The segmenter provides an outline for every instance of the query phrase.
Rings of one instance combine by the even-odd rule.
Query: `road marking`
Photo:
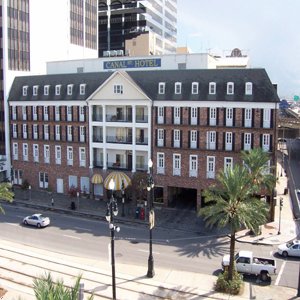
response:
[[[149,251],[150,250],[138,249],[138,251],[143,252],[144,252],[148,253]],[[153,252],[153,254],[155,254],[159,255],[161,253],[157,252]]]
[[[75,239],[81,239],[81,238],[74,236],[67,235],[63,235],[63,236]]]
[[[19,224],[11,223],[6,223],[9,225],[15,226],[19,226]]]
[[[279,285],[279,281],[280,281],[282,274],[286,264],[286,261],[284,261],[279,272],[274,285],[276,286]]]
[[[93,230],[85,228],[79,227],[74,227],[75,229],[80,230],[88,231],[92,231]]]

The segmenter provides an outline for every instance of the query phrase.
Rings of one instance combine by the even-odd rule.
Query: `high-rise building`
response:
[[[143,0],[139,1],[117,0],[99,0],[98,10],[99,34],[99,57],[108,56],[129,55],[133,56],[144,55],[154,55],[176,53],[177,35],[177,0]]]
[[[9,156],[10,150],[8,139],[9,132],[8,121],[8,115],[6,101],[12,82],[15,76],[35,74],[42,74],[46,72],[46,62],[48,61],[89,58],[96,58],[98,54],[97,47],[97,0],[71,0],[67,1],[55,0],[0,0],[1,17],[0,32],[1,36],[0,53],[1,57],[0,76],[0,181],[10,178],[10,160]]]

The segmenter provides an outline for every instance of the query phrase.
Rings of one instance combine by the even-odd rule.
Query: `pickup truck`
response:
[[[270,275],[276,274],[276,260],[269,258],[264,258],[253,256],[252,251],[239,251],[235,256],[235,262],[236,268],[239,273],[248,274],[259,275],[262,281],[267,281]],[[223,269],[229,266],[229,255],[225,255],[222,261],[222,265]]]

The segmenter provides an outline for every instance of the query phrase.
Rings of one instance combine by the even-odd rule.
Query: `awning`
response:
[[[124,189],[126,189],[128,185],[132,184],[131,183],[131,179],[124,173],[115,171],[116,172],[112,172],[105,178],[104,183],[104,187],[107,189],[109,189],[109,184],[112,178],[114,180],[115,186],[115,190],[121,190],[122,188],[122,181],[124,185]]]
[[[103,183],[103,177],[99,174],[94,174],[92,177],[91,182],[94,184],[99,184]]]

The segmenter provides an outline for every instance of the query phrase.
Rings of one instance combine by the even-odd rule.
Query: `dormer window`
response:
[[[212,95],[212,94],[216,94],[216,83],[214,82],[210,82],[209,85],[209,94]]]
[[[23,91],[22,92],[23,96],[27,96],[28,86],[23,86]]]
[[[245,94],[248,95],[252,95],[252,82],[246,82],[245,85]]]
[[[123,85],[117,84],[115,84],[114,87],[114,94],[123,94]]]
[[[44,88],[44,95],[49,95],[49,88],[50,86],[49,85],[45,85]]]
[[[67,87],[67,95],[72,95],[73,85],[74,84],[68,84]]]
[[[55,88],[55,95],[60,95],[61,89],[61,85],[56,85]]]
[[[37,96],[38,94],[38,85],[34,85],[36,86],[33,86],[33,96]]]
[[[165,94],[165,82],[159,82],[158,90],[158,94]]]
[[[227,85],[227,94],[229,95],[233,95],[234,93],[234,83],[232,82],[228,82]]]
[[[193,82],[192,85],[192,94],[198,94],[199,90],[199,83],[197,82]]]
[[[176,82],[175,85],[175,94],[181,94],[181,82]]]
[[[86,84],[80,84],[80,95],[84,95],[85,94]]]

